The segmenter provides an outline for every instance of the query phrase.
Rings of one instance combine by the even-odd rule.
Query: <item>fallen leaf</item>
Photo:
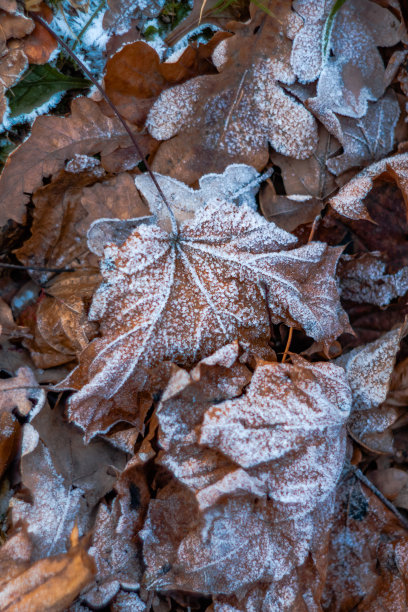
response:
[[[144,23],[150,19],[157,17],[164,3],[164,0],[151,0],[147,3],[140,0],[108,0],[107,4],[108,8],[105,13],[103,19],[103,27],[111,33],[119,35],[124,34],[137,24],[140,28]]]
[[[407,172],[408,164],[408,154],[405,153],[391,157],[385,158],[369,166],[362,171],[342,188],[337,195],[331,198],[329,202],[333,209],[340,214],[351,219],[371,219],[364,204],[363,200],[373,188],[375,179],[387,179],[396,182],[402,193],[407,209],[407,219],[408,217],[408,176]]]
[[[24,530],[19,532],[9,540],[0,550],[0,566],[6,570],[6,575],[2,573],[3,581],[0,597],[0,605],[3,610],[14,612],[21,610],[26,610],[30,612],[42,612],[46,610],[52,612],[64,612],[77,596],[81,590],[91,581],[95,571],[93,560],[89,556],[86,550],[88,545],[85,539],[77,543],[77,535],[73,535],[71,548],[67,553],[34,562],[30,562],[31,543]]]
[[[309,196],[299,195],[289,196],[277,195],[272,183],[268,182],[263,187],[260,193],[260,207],[263,214],[268,221],[273,221],[279,227],[287,231],[292,232],[301,225],[311,223],[322,210],[322,203],[317,199]]]
[[[10,218],[18,222],[23,220],[25,213],[25,206],[29,198],[28,194],[41,186],[42,178],[53,174],[64,167],[65,161],[73,157],[76,153],[93,155],[97,153],[106,154],[116,149],[119,145],[128,143],[128,137],[123,127],[117,119],[112,119],[103,115],[95,102],[86,98],[77,98],[72,101],[71,115],[65,118],[53,116],[38,117],[33,124],[31,136],[11,154],[7,161],[0,178],[1,197],[0,204],[2,211],[0,218],[0,226]]]
[[[393,453],[393,436],[390,428],[396,422],[400,415],[399,410],[387,404],[383,406],[390,388],[392,374],[402,338],[406,333],[406,326],[401,326],[383,335],[377,340],[371,343],[354,349],[337,358],[335,363],[344,368],[353,394],[353,408],[348,425],[353,437],[375,451]]]
[[[336,14],[330,40],[330,48],[332,55],[326,57],[318,80],[316,97],[308,100],[308,107],[312,110],[332,116],[336,113],[349,117],[360,118],[366,115],[369,101],[376,101],[383,95],[385,88],[385,70],[382,58],[377,47],[390,47],[396,45],[400,39],[399,20],[391,11],[369,0],[348,0]],[[307,54],[315,58],[318,52],[316,47],[321,45],[320,36],[315,36],[311,52],[306,43],[303,53],[303,57]],[[319,3],[320,12],[323,12],[325,7],[323,3]],[[310,43],[310,37],[305,40]],[[299,60],[302,55],[298,52]]]
[[[144,557],[147,568],[144,580],[149,589],[168,590],[176,589],[209,594],[234,594],[244,608],[251,590],[264,590],[265,607],[283,610],[284,592],[289,607],[304,593],[304,586],[296,575],[308,561],[310,551],[317,551],[328,534],[333,492],[342,468],[346,442],[344,425],[351,405],[351,393],[344,375],[336,366],[326,363],[311,364],[297,356],[294,365],[262,362],[258,365],[244,394],[222,402],[223,397],[237,394],[236,385],[244,383],[238,360],[234,366],[233,344],[205,360],[189,374],[182,370],[176,372],[164,393],[158,414],[160,425],[160,443],[164,448],[160,460],[177,479],[161,489],[150,503],[147,520],[141,533]],[[217,402],[209,405],[207,381],[219,386]],[[314,558],[315,573],[321,560]],[[220,366],[231,368],[224,375]],[[308,597],[314,598],[308,588]]]
[[[394,274],[386,274],[386,262],[383,261],[379,252],[368,252],[356,258],[351,256],[343,255],[339,262],[338,273],[340,280],[340,285],[341,295],[343,299],[350,300],[357,303],[367,303],[374,304],[378,306],[386,306],[393,300],[406,294],[408,290],[408,266],[404,266]]]
[[[261,170],[268,160],[268,143],[278,152],[303,160],[312,154],[317,144],[317,133],[315,120],[307,110],[284,91],[277,82],[289,84],[294,82],[295,76],[290,67],[290,57],[291,45],[285,34],[290,12],[290,5],[280,0],[274,4],[275,19],[260,8],[253,7],[252,18],[249,24],[232,23],[228,27],[236,33],[220,43],[213,54],[213,60],[220,74],[199,77],[163,92],[150,111],[146,125],[154,139],[169,141],[161,145],[154,159],[153,168],[159,172],[166,173],[191,185],[201,175],[209,172],[222,170],[230,163],[245,162]]]
[[[325,343],[335,339],[348,326],[347,319],[341,309],[333,275],[339,252],[316,242],[294,249],[295,238],[272,224],[245,205],[239,206],[214,198],[191,214],[200,198],[200,192],[193,192],[173,179],[157,175],[163,191],[174,196],[185,192],[184,207],[174,209],[175,215],[189,213],[176,232],[169,224],[169,215],[163,205],[155,220],[140,223],[121,246],[111,245],[105,248],[102,270],[104,281],[93,297],[89,320],[100,320],[102,337],[92,342],[81,355],[80,364],[57,389],[80,389],[70,400],[70,419],[81,409],[93,414],[102,397],[105,401],[114,398],[129,379],[133,390],[145,388],[149,370],[165,361],[175,361],[181,364],[191,364],[237,337],[252,341],[269,339],[269,320],[304,329],[307,334]],[[151,201],[152,213],[156,212],[156,199]]]
[[[24,52],[30,64],[36,64],[43,65],[47,63],[51,55],[58,47],[58,43],[54,37],[39,23],[35,23],[35,28],[23,41],[23,46]],[[50,24],[54,16],[51,8],[43,2],[41,2],[36,11],[37,15]]]

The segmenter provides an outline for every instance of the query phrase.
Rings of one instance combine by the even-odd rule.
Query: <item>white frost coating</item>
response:
[[[385,68],[377,46],[393,46],[399,42],[399,20],[388,10],[369,0],[349,0],[341,8],[336,15],[330,41],[333,56],[327,57],[319,78],[317,89],[317,97],[325,107],[336,113],[350,117],[359,118],[366,114],[368,101],[376,101],[385,91]],[[320,36],[315,39],[320,43]],[[315,51],[313,57],[317,56]]]
[[[343,370],[333,364],[323,363],[311,364],[298,357],[294,364],[264,363],[257,368],[244,395],[212,405],[206,402],[208,382],[221,379],[216,369],[200,382],[198,378],[161,403],[158,412],[160,427],[159,443],[163,449],[159,459],[190,492],[191,497],[176,487],[151,502],[145,526],[141,533],[148,575],[157,589],[179,589],[217,594],[240,593],[239,597],[246,602],[245,589],[260,582],[271,587],[270,600],[275,600],[275,609],[280,611],[283,601],[294,601],[299,587],[290,580],[283,592],[276,583],[291,576],[314,550],[323,523],[328,531],[335,487],[343,466],[346,443],[345,425],[351,406],[351,391]],[[229,390],[232,395],[246,382],[231,363],[231,371],[224,376],[239,388]],[[164,574],[160,570],[166,564],[170,570]],[[221,388],[211,393],[223,395]],[[176,532],[174,538],[162,535]],[[199,501],[199,509],[191,500]]]
[[[335,360],[336,364],[344,368],[353,393],[354,410],[368,410],[378,407],[386,398],[388,392],[390,381],[401,339],[404,333],[404,328],[398,328],[383,335],[376,341],[354,349],[348,353],[342,355]]]
[[[30,423],[26,423],[23,428],[23,433],[21,447],[21,455],[22,457],[27,454],[33,452],[37,445],[39,441],[39,435],[37,431]]]
[[[408,265],[393,274],[386,273],[386,263],[382,261],[380,253],[368,253],[356,260],[343,256],[345,263],[340,274],[340,287],[342,298],[359,303],[367,303],[374,304],[378,306],[386,306],[395,298],[403,296],[408,290]]]
[[[81,154],[76,153],[74,157],[66,163],[65,170],[71,173],[80,173],[84,171],[88,171],[93,170],[101,166],[100,161],[93,157],[87,155]],[[101,168],[101,169],[103,173],[103,169]]]
[[[294,38],[291,56],[291,65],[300,82],[304,83],[308,83],[317,79],[320,73],[322,65],[322,39],[323,27],[334,2],[334,0],[295,0],[292,4],[292,9],[298,13],[304,20],[303,26]]]

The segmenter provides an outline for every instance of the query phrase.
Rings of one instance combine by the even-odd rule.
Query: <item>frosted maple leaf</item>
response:
[[[169,177],[156,175],[164,193],[169,194],[170,205],[175,213],[172,223],[166,208],[158,202],[146,176],[136,183],[149,199],[153,217],[129,221],[130,235],[126,236],[122,221],[112,222],[109,227],[119,224],[121,232],[107,231],[109,245],[105,247],[101,268],[104,281],[95,293],[90,312],[90,319],[100,321],[102,337],[95,340],[83,351],[79,365],[59,387],[80,390],[71,400],[71,418],[85,400],[89,418],[95,401],[107,401],[123,388],[127,381],[141,389],[151,368],[167,360],[189,366],[236,338],[252,342],[269,339],[269,314],[274,322],[303,329],[315,339],[328,344],[346,329],[348,320],[340,305],[334,277],[335,268],[340,251],[317,241],[294,249],[297,239],[243,204],[239,206],[233,202],[233,193],[227,202],[219,176],[202,177],[200,190],[196,191]],[[90,231],[90,247],[100,254],[103,235],[95,225]],[[211,180],[213,183],[213,199],[209,197]],[[242,186],[237,182],[238,195]]]

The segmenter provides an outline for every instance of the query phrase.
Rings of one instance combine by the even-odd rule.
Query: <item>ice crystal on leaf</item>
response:
[[[184,209],[190,208],[189,218],[179,222],[177,231],[169,225],[167,215],[159,214],[145,221],[140,220],[123,244],[107,244],[101,268],[104,281],[94,295],[90,313],[91,320],[100,320],[102,337],[92,342],[82,353],[79,366],[59,387],[80,390],[71,400],[71,418],[75,418],[75,412],[85,401],[88,408],[101,397],[109,400],[129,381],[140,389],[144,387],[149,370],[164,361],[175,361],[182,365],[191,365],[235,338],[251,341],[267,340],[269,336],[269,311],[273,321],[304,329],[309,336],[328,344],[347,328],[348,320],[340,305],[333,276],[340,251],[318,241],[294,249],[297,239],[244,205],[240,206],[215,197],[198,207],[190,217],[192,206],[187,200]]]

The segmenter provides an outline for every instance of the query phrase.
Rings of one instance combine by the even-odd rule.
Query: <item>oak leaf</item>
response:
[[[284,91],[277,82],[288,84],[295,82],[295,76],[290,66],[291,44],[286,34],[291,12],[289,3],[280,0],[274,3],[274,18],[260,8],[252,8],[252,20],[247,24],[233,23],[228,26],[236,34],[220,42],[213,55],[213,60],[220,74],[198,77],[162,93],[150,112],[147,121],[148,129],[154,138],[167,141],[161,145],[156,155],[153,166],[155,170],[173,176],[191,185],[203,173],[223,170],[229,163],[240,162],[248,163],[259,169],[265,166],[268,156],[268,143],[281,153],[301,159],[309,157],[317,145],[317,133],[315,120],[307,110]]]
[[[111,244],[105,248],[102,269],[104,281],[94,296],[90,312],[90,320],[100,320],[102,337],[95,340],[84,350],[78,367],[58,388],[79,389],[70,402],[70,418],[76,420],[75,414],[82,409],[90,415],[101,400],[111,400],[128,382],[143,390],[149,370],[167,360],[190,365],[235,338],[255,341],[269,339],[269,313],[273,321],[304,329],[308,335],[328,343],[348,327],[347,318],[340,306],[333,276],[339,251],[317,242],[295,249],[295,238],[266,220],[244,204],[239,207],[222,199],[213,199],[198,207],[193,217],[192,211],[200,198],[200,191],[194,193],[177,181],[157,175],[163,190],[173,198],[184,192],[188,197],[181,207],[175,206],[175,215],[189,213],[176,232],[164,207],[149,221],[141,221],[126,240],[118,246]],[[151,202],[152,212],[157,210],[154,198]]]
[[[248,590],[264,589],[265,609],[294,609],[305,587],[295,576],[307,563],[309,553],[317,552],[328,535],[333,494],[343,463],[346,440],[344,427],[351,405],[351,393],[344,374],[338,367],[327,363],[309,363],[297,356],[293,365],[263,362],[259,363],[244,394],[236,397],[236,393],[245,380],[245,371],[239,362],[237,350],[231,344],[205,360],[190,373],[182,370],[175,373],[164,393],[158,413],[160,428],[159,442],[163,449],[158,459],[177,479],[162,489],[150,503],[147,519],[142,532],[144,558],[147,566],[145,580],[149,588],[164,590],[178,589],[209,594],[235,594],[242,604],[235,609],[250,610]],[[216,403],[212,403],[206,387],[209,380],[214,396],[218,392]],[[286,592],[288,607],[282,606]]]

